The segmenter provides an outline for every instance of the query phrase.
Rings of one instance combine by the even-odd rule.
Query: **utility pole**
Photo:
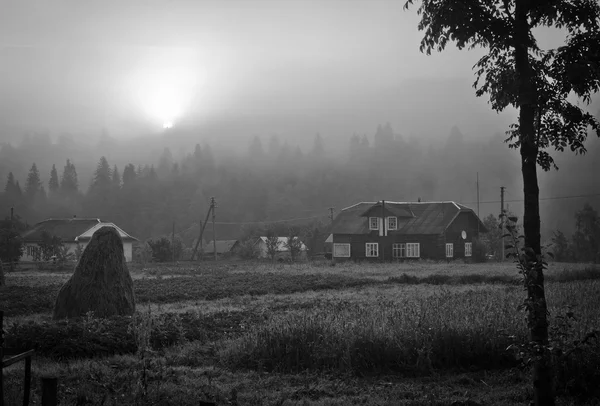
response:
[[[381,262],[385,261],[384,252],[384,244],[386,240],[385,238],[386,234],[385,215],[385,202],[386,201],[382,200],[382,208],[381,212],[382,218],[382,234],[383,238],[380,240],[382,241],[381,248]]]
[[[501,254],[502,256],[501,261],[504,262],[505,256],[504,231],[505,216],[504,207],[504,197],[505,187],[501,186],[503,187],[500,187],[501,197],[501,211],[500,215],[501,227],[502,234],[501,243]]]
[[[10,226],[11,234],[14,232],[14,207],[10,207]],[[13,259],[11,254],[10,263],[10,271],[14,273],[14,257]],[[12,253],[12,249],[11,245],[13,244],[9,244],[9,249]],[[11,235],[10,241],[15,237]]]
[[[477,238],[479,238],[479,234],[480,212],[480,204],[479,185],[479,180],[478,171],[477,174],[477,180],[476,184],[477,188],[477,215],[478,219],[477,226]]]
[[[204,222],[200,221],[200,231],[198,239],[194,248],[191,258],[192,261],[198,249],[199,244],[202,248],[202,241],[203,235],[205,228],[208,223],[210,214],[213,209],[213,206],[211,202],[211,205],[208,210],[205,218]]]
[[[215,209],[216,207],[215,202],[215,198],[211,196],[212,219],[213,235],[213,245],[214,257],[215,263],[217,260],[217,250],[216,246],[215,225]]]
[[[175,221],[173,221],[172,226],[172,235],[171,242],[172,258],[172,262],[175,263],[175,248],[174,244],[175,228]]]

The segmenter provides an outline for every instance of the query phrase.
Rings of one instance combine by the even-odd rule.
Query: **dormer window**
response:
[[[397,217],[388,217],[387,220],[387,229],[390,230],[397,230]]]
[[[378,230],[379,228],[379,218],[377,217],[369,217],[369,229],[372,230]]]

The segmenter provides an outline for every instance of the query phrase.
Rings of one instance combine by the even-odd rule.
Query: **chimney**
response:
[[[77,216],[75,215],[73,215],[74,220]]]
[[[419,196],[418,201],[419,202],[421,202],[421,198]]]

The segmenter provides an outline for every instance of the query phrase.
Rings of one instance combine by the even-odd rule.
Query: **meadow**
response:
[[[518,352],[527,341],[525,313],[516,310],[526,296],[514,264],[479,264],[418,262],[397,264],[332,264],[325,262],[290,264],[226,261],[197,263],[131,266],[138,311],[133,317],[98,319],[91,314],[77,321],[51,321],[51,312],[56,294],[72,270],[48,271],[25,269],[7,274],[7,287],[0,287],[0,309],[4,310],[7,345],[35,347],[33,400],[39,402],[39,376],[50,375],[59,377],[62,404],[146,405],[197,405],[200,400],[233,405],[332,405],[363,404],[392,405],[528,404],[531,397],[527,352]],[[551,263],[546,274],[547,288],[559,404],[597,404],[600,397],[596,382],[600,381],[600,343],[589,333],[600,330],[600,269],[593,266]],[[18,405],[22,388],[22,364],[5,369],[9,399]]]

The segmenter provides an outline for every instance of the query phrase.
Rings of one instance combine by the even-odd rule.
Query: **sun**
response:
[[[158,68],[143,70],[136,75],[134,93],[137,99],[136,103],[149,121],[168,129],[172,128],[176,122],[189,112],[198,85],[202,84],[203,78],[196,70],[189,70],[178,67],[172,68]]]

